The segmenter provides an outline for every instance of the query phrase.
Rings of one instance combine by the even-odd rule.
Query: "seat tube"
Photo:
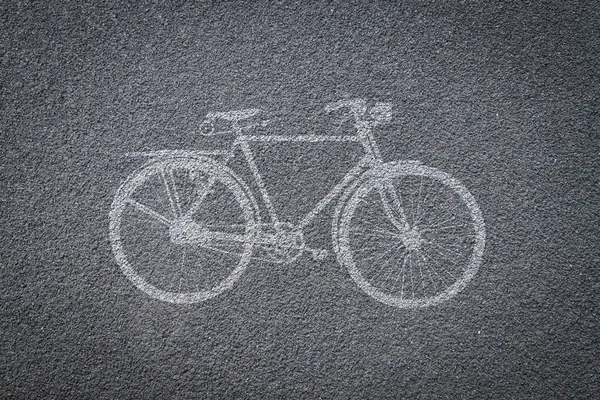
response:
[[[259,172],[252,153],[247,141],[243,140],[238,140],[248,165],[253,175],[262,197],[264,203],[271,219],[274,224],[278,224],[279,220],[272,203],[269,195],[264,184],[261,176]]]

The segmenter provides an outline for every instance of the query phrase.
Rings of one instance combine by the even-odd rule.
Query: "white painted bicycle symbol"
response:
[[[209,113],[201,126],[201,135],[234,135],[233,145],[226,151],[161,151],[130,154],[149,158],[148,162],[139,170],[130,175],[117,191],[110,214],[110,239],[115,257],[125,275],[138,289],[159,300],[175,303],[194,303],[208,300],[231,288],[254,258],[289,264],[304,252],[319,260],[326,259],[328,250],[309,248],[305,243],[303,231],[327,205],[337,200],[331,230],[334,254],[359,288],[374,299],[391,306],[402,308],[426,307],[448,300],[462,290],[475,275],[482,261],[486,235],[482,214],[473,196],[460,182],[446,173],[415,161],[383,162],[372,128],[391,120],[391,104],[377,103],[370,107],[364,99],[341,100],[327,106],[327,112],[346,108],[354,119],[355,131],[344,135],[278,135],[252,134],[253,125],[241,125],[260,113],[258,109]],[[364,150],[364,157],[297,223],[281,222],[256,164],[251,145],[257,142],[268,143],[299,142],[308,144],[319,142],[358,142]],[[257,189],[252,190],[228,165],[235,152],[241,150]],[[218,121],[227,121],[231,130],[216,132],[213,125]],[[268,216],[269,222],[262,222],[263,214]]]

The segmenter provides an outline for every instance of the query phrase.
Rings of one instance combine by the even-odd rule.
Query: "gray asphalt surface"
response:
[[[599,391],[598,303],[600,299],[599,205],[600,9],[597,2],[317,2],[204,2],[161,5],[118,2],[109,4],[5,2],[0,6],[0,132],[2,141],[0,169],[0,398],[446,398],[593,398]],[[196,130],[205,113],[257,106],[268,111],[275,131],[287,133],[327,132],[332,121],[323,113],[323,105],[348,96],[394,103],[393,122],[377,133],[386,160],[415,159],[453,174],[471,190],[484,214],[488,236],[483,264],[468,288],[447,303],[423,310],[397,310],[374,301],[360,291],[332,256],[320,262],[305,256],[286,266],[254,261],[233,289],[206,303],[184,306],[156,301],[135,288],[122,274],[113,256],[108,236],[108,216],[117,187],[141,164],[120,156],[129,151],[200,148],[205,145]],[[298,148],[274,151],[261,167],[275,176],[270,183],[290,216],[318,197],[291,183],[292,171],[306,171],[297,162]],[[329,247],[330,211],[307,234],[315,247]],[[349,151],[329,152],[315,158],[334,171],[350,159]]]

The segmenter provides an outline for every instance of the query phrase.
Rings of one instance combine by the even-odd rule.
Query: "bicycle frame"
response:
[[[355,122],[356,134],[348,135],[255,135],[243,133],[256,125],[242,128],[235,120],[231,130],[220,132],[216,134],[231,134],[237,136],[230,150],[225,150],[204,152],[200,151],[165,151],[129,153],[130,156],[141,156],[157,158],[179,155],[183,157],[191,153],[209,156],[224,156],[222,163],[226,165],[233,158],[236,146],[239,146],[250,169],[272,223],[277,226],[280,221],[254,159],[250,143],[297,142],[313,143],[320,142],[358,142],[362,145],[365,154],[349,172],[317,203],[313,209],[300,220],[298,227],[302,229],[311,223],[325,207],[338,197],[367,171],[376,169],[384,164],[380,154],[379,148],[372,133],[374,122],[360,120],[355,114]],[[391,187],[390,183],[383,179],[379,192],[387,215],[394,224],[402,231],[410,230],[400,199]],[[207,189],[194,201],[186,215],[192,215],[200,206],[208,192]],[[214,182],[212,177],[207,184],[210,188]]]
[[[238,133],[238,137],[232,146],[239,146],[249,167],[272,222],[277,225],[280,221],[254,159],[253,153],[250,144],[256,142],[264,143],[283,142],[305,142],[309,143],[322,142],[361,142],[366,153],[353,168],[317,203],[313,209],[302,218],[298,225],[299,228],[303,228],[310,224],[317,216],[327,206],[367,170],[382,162],[379,151],[369,129],[366,125],[363,129],[359,129],[359,134],[346,136],[338,135],[252,135]]]
[[[127,153],[131,156],[148,158],[146,165],[128,177],[118,190],[110,212],[110,239],[116,259],[125,275],[141,290],[157,299],[174,303],[195,303],[213,298],[231,287],[252,259],[291,264],[301,253],[309,252],[316,261],[326,259],[329,250],[307,247],[302,230],[336,199],[331,230],[333,250],[340,265],[346,268],[359,288],[377,301],[399,308],[423,307],[446,301],[464,288],[481,264],[485,240],[485,229],[481,212],[474,198],[464,186],[449,174],[416,161],[394,161],[384,163],[372,132],[374,127],[390,120],[390,103],[377,103],[368,109],[365,100],[355,99],[328,104],[324,109],[329,112],[348,107],[353,116],[355,131],[347,135],[271,135],[252,131],[253,125],[240,126],[239,122],[257,115],[260,110],[254,109],[209,113],[200,130],[203,136],[230,134],[234,142],[229,149],[207,151],[197,150],[167,150]],[[280,221],[255,160],[252,143],[275,143],[360,142],[364,155],[299,221]],[[149,230],[161,225],[161,236],[169,246],[169,254],[175,248],[180,259],[135,260],[136,253],[130,254],[128,244],[146,244],[146,253],[155,249],[154,235],[148,240],[139,240],[139,235],[146,236],[146,230],[122,229],[123,221],[139,217],[143,213],[150,221]],[[217,206],[216,212],[197,213],[209,193],[221,193],[211,188],[216,184],[224,187],[237,202],[243,222],[221,224],[222,219],[211,220],[213,213],[218,218],[227,215],[218,208],[231,203],[210,197],[210,203]],[[231,272],[213,284],[212,269],[207,270],[209,286],[197,285],[196,276],[206,272],[185,256],[189,251],[202,251],[204,262],[228,267]],[[240,150],[257,187],[253,191],[228,165]],[[193,190],[182,190],[187,201],[180,203],[174,170],[185,173],[185,180],[192,183]],[[145,188],[155,187],[162,184],[161,207],[142,198]],[[214,132],[214,120],[224,120],[232,123],[233,130]],[[152,267],[150,281],[137,267]],[[260,220],[266,210],[271,221],[263,224]],[[173,276],[179,277],[179,287],[173,292]],[[381,285],[369,283],[381,277]],[[213,253],[226,259],[205,256]],[[164,267],[165,274],[153,274]],[[382,207],[372,214],[371,207]],[[134,242],[126,238],[131,235],[137,238]],[[367,268],[376,274],[365,275]],[[257,188],[262,201],[256,200]],[[267,120],[258,124],[266,127]]]

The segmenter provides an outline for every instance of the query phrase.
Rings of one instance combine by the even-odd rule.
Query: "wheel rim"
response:
[[[117,192],[110,215],[110,237],[114,255],[123,272],[134,285],[149,295],[160,300],[175,303],[192,303],[206,300],[216,296],[228,289],[237,281],[249,262],[256,229],[253,206],[243,187],[226,168],[210,162],[187,159],[162,160],[150,165],[132,176]],[[235,234],[242,239],[234,242],[198,241],[185,242],[174,240],[172,226],[186,216],[199,228]],[[203,200],[192,215],[187,215],[195,201],[202,195]]]
[[[339,260],[348,270],[352,278],[363,291],[380,302],[400,308],[414,308],[428,306],[446,301],[462,290],[475,275],[481,263],[485,240],[484,222],[479,208],[474,198],[462,184],[447,174],[433,168],[409,164],[390,167],[363,183],[350,198],[342,213],[339,231]],[[400,199],[411,229],[405,232],[390,220],[389,213],[385,212],[382,195],[384,184],[391,183]]]

